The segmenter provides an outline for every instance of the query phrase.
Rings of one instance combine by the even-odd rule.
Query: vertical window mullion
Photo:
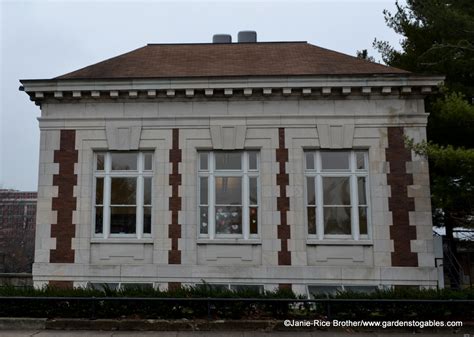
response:
[[[355,240],[359,240],[360,235],[359,232],[359,223],[358,194],[357,177],[355,173],[356,169],[356,155],[353,150],[350,154],[350,158],[351,174],[350,178],[351,198],[351,215],[352,219],[351,224],[352,238]]]
[[[316,229],[318,240],[324,240],[324,220],[323,197],[323,189],[321,171],[321,166],[320,153],[318,150],[315,154],[316,162],[316,167],[317,173],[315,181],[316,201]]]
[[[208,216],[209,236],[210,240],[215,238],[215,184],[214,165],[215,167],[214,158],[214,153],[209,151],[208,160],[209,177],[208,182],[208,203],[209,207]]]
[[[243,238],[245,239],[249,239],[249,234],[250,230],[249,225],[249,187],[248,164],[248,153],[244,152],[242,157],[243,159],[243,170],[244,170],[242,186],[243,190],[242,193],[242,216],[243,224],[242,222]]]
[[[144,214],[143,213],[144,191],[144,184],[143,171],[144,157],[143,153],[138,153],[138,173],[137,180],[136,203],[136,234],[138,239],[141,239],[143,236],[143,218]]]
[[[111,169],[111,154],[106,152],[105,157],[104,170],[105,172],[104,181],[103,214],[103,236],[105,239],[109,237],[110,233],[110,212],[111,190],[111,179],[110,175]]]

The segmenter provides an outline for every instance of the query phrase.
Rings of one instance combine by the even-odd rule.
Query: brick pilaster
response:
[[[169,175],[169,183],[172,188],[172,194],[169,200],[169,210],[171,213],[171,223],[168,228],[169,236],[171,240],[171,250],[168,251],[168,264],[181,264],[181,252],[178,247],[178,239],[181,238],[181,226],[178,221],[178,214],[181,209],[181,198],[179,195],[179,187],[181,184],[181,174],[179,174],[179,164],[182,159],[182,153],[180,148],[179,150],[179,129],[172,129],[172,148],[169,152],[169,159],[172,165],[172,171]]]
[[[415,226],[410,226],[409,219],[409,212],[415,210],[413,198],[409,197],[407,192],[408,186],[413,184],[413,175],[406,172],[406,163],[411,161],[411,151],[405,147],[404,135],[404,131],[402,127],[388,127],[388,147],[386,150],[386,159],[390,167],[390,173],[387,174],[387,182],[391,189],[391,197],[389,197],[389,210],[392,214],[393,224],[390,228],[390,236],[394,243],[394,250],[391,255],[392,262],[392,266],[418,266],[418,257],[416,253],[411,252],[410,241],[416,239],[416,230]]]
[[[290,238],[290,227],[287,221],[287,213],[290,208],[290,201],[286,193],[286,187],[289,183],[289,177],[286,171],[286,164],[288,161],[288,149],[285,148],[285,128],[278,128],[279,140],[279,146],[276,150],[276,160],[279,165],[279,172],[276,177],[277,181],[277,186],[279,186],[280,191],[280,195],[277,199],[277,209],[280,213],[280,225],[278,225],[277,236],[281,241],[281,249],[278,253],[278,265],[291,265],[291,253],[288,249],[288,241]]]
[[[76,209],[76,197],[74,197],[74,187],[77,183],[77,176],[74,172],[74,165],[78,160],[78,152],[75,148],[75,130],[61,130],[60,135],[60,149],[54,151],[54,162],[59,164],[59,174],[53,175],[53,185],[58,187],[58,196],[52,199],[52,210],[57,212],[57,219],[56,224],[51,224],[51,237],[56,239],[56,249],[50,251],[50,263],[74,263],[74,251],[72,248],[72,240],[75,236],[75,224],[73,224],[73,213]]]

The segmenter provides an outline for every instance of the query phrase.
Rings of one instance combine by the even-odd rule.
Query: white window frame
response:
[[[92,208],[92,237],[104,239],[113,238],[134,238],[138,239],[147,238],[151,238],[153,233],[153,189],[154,157],[153,151],[119,151],[115,152],[107,151],[94,152],[94,171],[93,178],[92,199],[93,203]],[[136,191],[136,229],[135,234],[129,234],[111,233],[110,217],[111,195],[111,178],[137,178]],[[112,153],[137,153],[137,170],[112,170]],[[144,233],[144,225],[143,221],[144,213],[144,178],[151,178],[151,233]],[[103,209],[102,233],[95,233],[96,221],[96,186],[97,178],[103,178],[103,201],[102,205]],[[104,155],[104,170],[97,170],[97,155]],[[151,170],[145,170],[145,154],[151,154],[152,158],[151,163]]]
[[[197,225],[198,239],[244,239],[242,240],[257,239],[260,237],[261,227],[260,184],[260,152],[256,150],[228,151],[221,152],[235,152],[241,154],[241,170],[217,170],[215,167],[215,153],[220,151],[207,150],[209,151],[197,151],[197,157],[198,176],[197,179]],[[215,199],[215,177],[242,177],[242,234],[216,234],[215,213],[216,200]],[[200,194],[201,185],[200,178],[208,177],[208,233],[202,235],[200,231],[201,227],[200,210],[201,205]],[[257,205],[250,205],[249,200],[249,195],[250,189],[249,178],[257,178]],[[250,219],[249,215],[250,207],[257,208],[257,234],[250,234]],[[249,152],[256,153],[257,169],[249,169]],[[200,155],[206,153],[208,157],[207,166],[207,170],[201,170],[200,163]]]
[[[370,191],[368,150],[304,150],[304,199],[305,205],[304,214],[306,230],[309,239],[318,240],[370,240],[372,224],[371,218]],[[351,234],[324,234],[323,182],[323,177],[350,177],[351,219]],[[349,169],[345,170],[322,170],[322,165],[321,152],[337,152],[349,152]],[[359,207],[357,177],[365,177],[365,190],[367,213],[367,234],[360,234],[359,217]],[[313,206],[308,204],[307,177],[313,177],[315,184],[314,189],[315,193],[316,213],[316,234],[310,234],[308,221],[307,208]],[[357,160],[356,153],[364,153],[364,169],[357,169]],[[308,153],[313,153],[313,165],[314,169],[307,169]]]

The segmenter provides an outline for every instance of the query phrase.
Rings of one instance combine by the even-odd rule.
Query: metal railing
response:
[[[177,305],[184,304],[199,303],[206,306],[207,312],[207,319],[212,321],[214,312],[217,306],[225,304],[234,305],[243,304],[252,305],[263,304],[272,305],[284,312],[299,306],[314,306],[321,304],[320,309],[323,308],[325,319],[329,320],[336,314],[335,305],[348,304],[370,304],[375,305],[380,304],[385,305],[441,305],[439,304],[456,306],[463,304],[469,305],[469,310],[474,311],[474,300],[460,299],[439,300],[435,299],[426,300],[422,299],[332,299],[328,298],[318,299],[291,299],[247,298],[164,298],[142,297],[51,297],[4,296],[0,296],[0,307],[7,305],[13,301],[17,304],[20,302],[32,301],[37,303],[44,302],[50,306],[68,302],[68,304],[77,303],[87,304],[89,313],[88,317],[81,317],[93,320],[97,319],[99,306],[105,303],[135,304],[139,303],[146,304],[164,304]]]

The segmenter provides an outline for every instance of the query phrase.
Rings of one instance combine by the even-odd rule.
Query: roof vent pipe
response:
[[[213,36],[213,43],[215,44],[228,43],[232,43],[232,39],[231,35],[227,34],[216,34],[214,35]]]
[[[240,31],[238,34],[238,43],[256,43],[257,41],[257,35],[256,31]]]

